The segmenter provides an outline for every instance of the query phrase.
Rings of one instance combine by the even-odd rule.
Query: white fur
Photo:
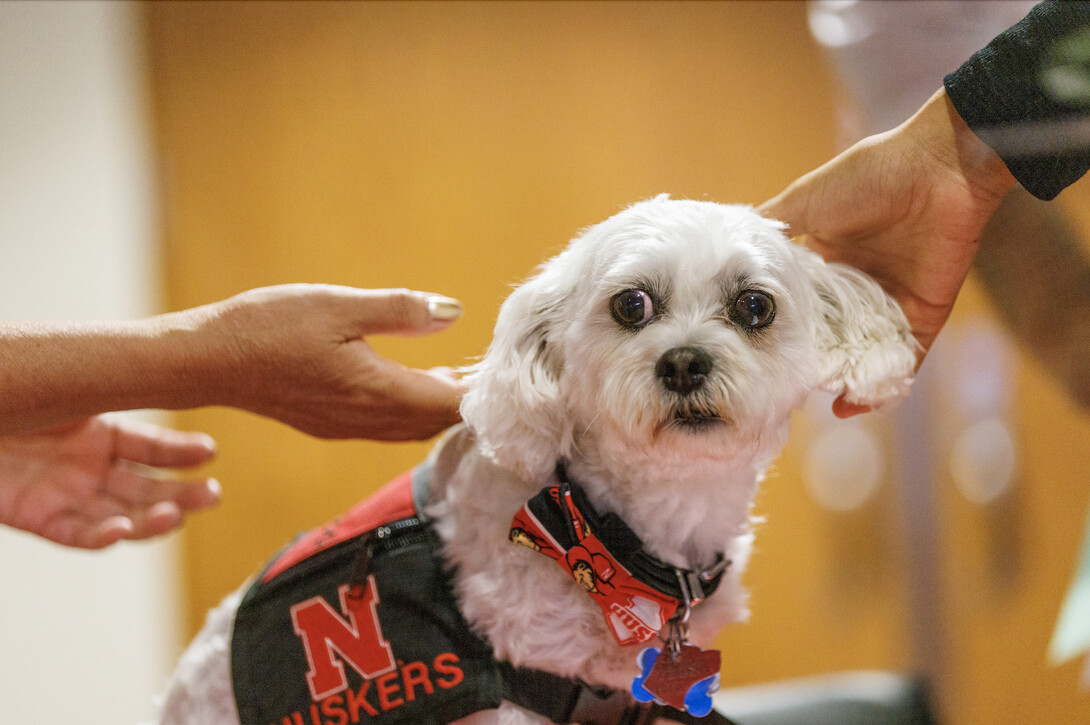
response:
[[[830,264],[786,239],[780,225],[745,207],[659,197],[637,204],[585,232],[509,296],[501,308],[492,345],[483,360],[470,370],[471,388],[461,405],[465,424],[450,431],[435,448],[432,498],[426,513],[436,520],[447,560],[456,565],[454,587],[464,615],[502,659],[622,689],[636,676],[636,648],[617,647],[592,599],[551,559],[507,542],[512,514],[551,480],[555,463],[563,457],[599,512],[617,512],[642,539],[651,553],[679,567],[707,568],[724,551],[733,563],[716,593],[693,609],[692,641],[706,645],[723,626],[746,617],[746,594],[740,583],[751,542],[750,510],[760,479],[785,442],[790,414],[815,388],[843,392],[850,401],[878,406],[905,393],[916,362],[916,346],[901,310],[870,278],[847,267]],[[230,599],[183,659],[161,722],[220,725],[234,721],[221,641],[230,632]],[[654,370],[664,352],[680,346],[699,346],[713,361],[703,386],[686,396],[668,390]],[[624,329],[609,312],[613,295],[630,288],[653,290],[658,316],[639,330]],[[748,332],[727,311],[741,291],[755,289],[772,296],[776,313],[768,327]],[[536,725],[545,721],[512,705],[464,719],[473,725]],[[717,420],[707,425],[679,425],[679,413],[694,409]]]

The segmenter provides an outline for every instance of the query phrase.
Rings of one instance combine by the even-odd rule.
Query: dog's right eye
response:
[[[772,297],[763,292],[755,290],[748,290],[741,293],[735,300],[729,311],[729,315],[734,322],[748,330],[757,330],[770,324],[775,316],[775,307]]]
[[[649,294],[643,290],[633,289],[628,289],[617,294],[611,299],[610,310],[613,317],[619,324],[627,328],[634,329],[644,326],[652,319],[654,312],[653,303]]]

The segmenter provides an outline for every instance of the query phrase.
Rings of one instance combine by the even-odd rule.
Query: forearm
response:
[[[0,434],[20,432],[109,411],[145,408],[181,409],[228,401],[234,384],[223,363],[230,358],[217,348],[215,338],[204,328],[201,311],[190,311],[131,321],[0,323]]]

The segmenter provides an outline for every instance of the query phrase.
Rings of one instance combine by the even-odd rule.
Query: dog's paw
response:
[[[908,340],[875,345],[852,361],[844,364],[835,392],[843,392],[845,400],[853,404],[876,408],[898,401],[909,393],[917,360],[915,343]]]

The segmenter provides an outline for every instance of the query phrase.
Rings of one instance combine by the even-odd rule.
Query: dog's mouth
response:
[[[711,411],[686,407],[679,407],[668,422],[668,427],[683,430],[687,432],[699,432],[717,427],[725,422],[719,414]]]

